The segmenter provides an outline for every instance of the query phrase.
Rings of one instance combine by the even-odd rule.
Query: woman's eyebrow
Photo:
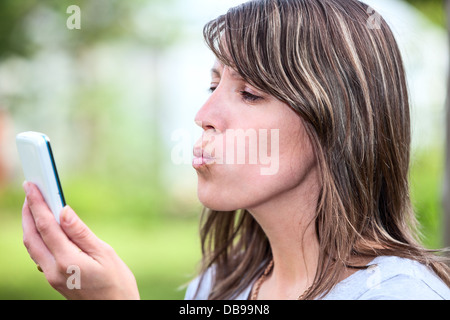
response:
[[[217,76],[215,77],[221,78],[221,74],[218,69],[214,68],[211,69],[211,75],[213,76]]]
[[[236,79],[239,80],[243,80],[242,76],[236,71],[234,69],[230,68],[230,73],[231,77]]]
[[[232,69],[230,69],[230,73],[231,77],[232,77],[238,80],[242,80],[242,78],[240,74],[234,70]],[[213,67],[211,70],[211,75],[212,77],[217,76],[215,77],[221,78],[221,72],[217,69]]]

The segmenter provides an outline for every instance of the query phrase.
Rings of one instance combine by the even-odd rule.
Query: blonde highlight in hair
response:
[[[319,265],[313,285],[303,298],[308,299],[321,297],[336,285],[346,268],[351,267],[353,257],[375,257],[381,255],[393,255],[413,259],[430,266],[450,286],[449,269],[442,258],[423,248],[415,237],[417,224],[410,199],[408,180],[411,142],[409,104],[403,63],[394,37],[386,22],[380,17],[378,28],[369,28],[367,22],[370,17],[367,5],[355,0],[258,0],[246,2],[205,25],[204,32],[206,42],[220,61],[236,70],[248,83],[286,103],[302,118],[312,143],[319,166],[322,186],[316,212],[316,228],[320,246]],[[262,274],[265,265],[271,258],[270,245],[263,231],[248,211],[220,212],[205,208],[202,221],[201,238],[203,257],[202,272],[213,266],[215,271],[210,299],[232,299],[250,285]]]

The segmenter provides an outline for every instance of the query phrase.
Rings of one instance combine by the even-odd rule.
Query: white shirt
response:
[[[416,261],[408,259],[392,256],[379,256],[370,262],[367,268],[356,272],[340,282],[326,295],[321,299],[326,300],[450,300],[450,289],[431,269]],[[211,288],[213,276],[213,269],[209,268],[206,272],[197,296],[194,297],[199,283],[199,277],[195,278],[190,284],[187,289],[185,297],[186,300],[207,300]],[[237,300],[247,300],[253,285],[250,285],[234,299]]]

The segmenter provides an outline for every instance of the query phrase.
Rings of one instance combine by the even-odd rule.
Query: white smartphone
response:
[[[49,138],[44,133],[34,132],[22,132],[16,136],[16,141],[17,147],[21,161],[24,174],[26,181],[34,183],[39,189],[43,197],[58,223],[60,222],[59,216],[61,211],[66,204],[51,147]]]

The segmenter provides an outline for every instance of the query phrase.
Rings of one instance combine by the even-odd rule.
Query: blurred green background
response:
[[[180,143],[191,145],[200,134],[193,123],[195,113],[207,96],[209,69],[213,60],[202,40],[202,25],[239,1],[212,0],[98,0],[94,1],[56,0],[1,0],[0,8],[0,299],[63,299],[48,284],[29,257],[23,245],[20,214],[24,196],[21,186],[23,178],[15,147],[14,134],[29,130],[45,132],[50,136],[67,203],[74,209],[99,237],[111,244],[135,274],[142,299],[180,299],[184,297],[184,286],[194,274],[200,257],[198,223],[201,207],[196,197],[196,175],[190,164],[190,148],[185,155],[175,148]],[[444,161],[443,121],[445,90],[435,83],[445,82],[447,58],[444,15],[441,1],[410,1],[414,6],[407,6],[403,1],[378,2],[387,13],[406,14],[402,22],[409,28],[417,28],[431,37],[426,45],[415,31],[410,31],[411,38],[404,45],[412,92],[414,147],[412,157],[411,184],[414,204],[420,221],[425,245],[431,248],[442,247],[443,231],[441,227],[442,212],[440,198]],[[66,24],[73,14],[66,9],[71,5],[78,5],[81,10],[81,29],[69,29]],[[433,59],[434,65],[426,64],[428,53],[444,50],[443,59]],[[426,85],[433,85],[433,99],[422,99],[420,92],[430,93]],[[431,73],[431,84],[423,72]],[[425,47],[427,51],[416,51]]]

